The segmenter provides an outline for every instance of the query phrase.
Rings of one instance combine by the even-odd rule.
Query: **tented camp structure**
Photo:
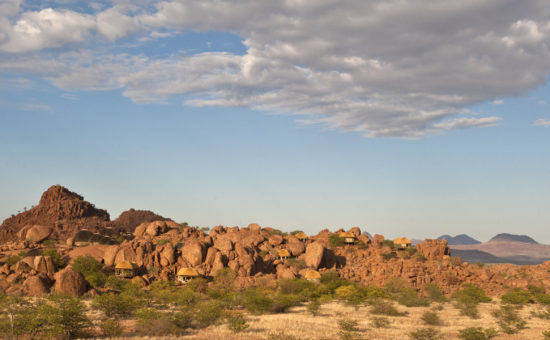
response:
[[[196,269],[192,268],[181,268],[177,273],[177,281],[182,283],[186,283],[192,279],[198,277],[199,275]]]
[[[286,249],[281,249],[277,251],[278,255],[278,258],[281,260],[285,260],[292,256],[291,255],[289,251]]]
[[[341,232],[339,235],[339,237],[344,239],[344,243],[349,244],[354,244],[356,239],[354,234],[350,232]]]
[[[119,263],[118,263],[115,268],[115,274],[122,277],[126,278],[130,278],[134,277],[136,269],[136,268],[134,264],[129,262],[130,261],[123,261]]]
[[[305,279],[309,281],[318,282],[319,282],[321,278],[321,274],[317,271],[316,270],[312,270],[308,272],[307,272],[305,276]]]
[[[308,237],[304,232],[300,232],[295,235],[300,241],[305,242],[308,238]]]
[[[394,246],[398,249],[405,249],[410,246],[411,246],[411,242],[408,238],[404,237],[400,237],[402,238],[397,238],[393,240]]]

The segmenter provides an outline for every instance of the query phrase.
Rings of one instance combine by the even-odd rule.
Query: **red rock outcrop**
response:
[[[146,210],[141,210],[129,209],[129,210],[122,212],[119,217],[111,222],[109,225],[118,230],[126,232],[133,233],[136,227],[143,223],[151,222],[156,221],[166,221],[171,220],[156,214],[154,212]]]
[[[88,289],[88,284],[85,280],[82,274],[76,271],[71,268],[67,268],[60,271],[55,274],[55,280],[54,291],[58,294],[65,294],[73,296],[78,297],[82,296]]]

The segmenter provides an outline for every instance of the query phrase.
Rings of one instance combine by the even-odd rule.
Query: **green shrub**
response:
[[[427,259],[424,254],[423,254],[419,252],[417,252],[414,256],[415,260],[422,262],[428,261],[427,260]]]
[[[105,285],[107,279],[107,275],[102,272],[97,272],[86,275],[85,274],[85,279],[91,286],[95,288],[102,287]]]
[[[545,330],[547,331],[543,331],[542,334],[544,339],[546,340],[550,340],[550,330]]]
[[[360,330],[358,327],[358,322],[357,320],[347,319],[342,319],[337,321],[340,329],[339,334],[340,338],[343,340],[351,340],[356,339],[358,334]]]
[[[55,240],[49,239],[47,239],[41,242],[41,243],[43,247],[48,248],[55,248],[56,243]]]
[[[317,299],[310,301],[306,307],[309,313],[310,312],[313,316],[317,316],[319,313],[321,305],[321,302]]]
[[[461,314],[469,317],[475,319],[479,318],[479,312],[477,306],[477,304],[473,302],[464,302],[458,301],[455,305],[456,308],[460,310]]]
[[[439,318],[438,314],[434,312],[430,312],[428,311],[424,313],[421,318],[424,323],[424,324],[432,326],[441,326],[443,325],[443,321]]]
[[[481,327],[471,327],[460,330],[459,329],[459,333],[458,338],[466,340],[487,340],[492,338],[498,335],[498,332],[493,328],[484,329]]]
[[[66,334],[72,338],[86,335],[86,329],[91,326],[91,321],[85,316],[85,306],[79,299],[64,295],[53,295],[48,297],[48,303],[42,304],[38,309],[44,319],[46,319],[49,327],[51,334]]]
[[[535,302],[535,298],[531,292],[529,291],[516,288],[502,295],[501,298],[502,302],[517,305],[522,305]]]
[[[444,302],[447,300],[437,283],[429,283],[424,286],[424,290],[426,294],[428,299],[433,302]]]
[[[213,300],[208,300],[210,301],[205,301],[198,304],[195,308],[196,312],[194,314],[194,318],[197,323],[200,327],[207,327],[217,322],[221,318],[222,314],[222,307],[219,301]]]
[[[534,295],[545,294],[546,292],[546,290],[544,286],[540,285],[528,285],[528,290]]]
[[[291,258],[287,260],[287,264],[291,267],[299,269],[299,270],[302,269],[306,268],[307,266],[304,260],[303,259]]]
[[[391,321],[388,319],[384,317],[373,317],[369,320],[371,320],[371,325],[376,328],[387,328],[391,325]]]
[[[249,324],[247,323],[245,318],[243,314],[241,313],[235,313],[227,317],[227,325],[229,329],[235,333],[239,333],[249,328]]]
[[[436,340],[441,339],[443,338],[441,334],[442,333],[437,330],[432,328],[424,328],[413,331],[409,333],[410,339],[415,340]]]
[[[398,316],[404,316],[408,314],[407,312],[399,312],[391,302],[386,301],[382,300],[379,300],[374,302],[371,306],[371,308],[370,312],[373,314],[377,315]]]
[[[208,287],[208,283],[206,279],[200,277],[196,277],[187,282],[186,287],[195,292],[206,293]]]
[[[126,316],[130,315],[135,311],[141,307],[144,303],[138,298],[125,293],[117,294],[110,293],[106,294],[95,296],[92,302],[92,307],[99,310],[103,311],[107,316]]]
[[[457,301],[465,303],[473,303],[475,304],[485,302],[490,302],[491,298],[486,295],[482,288],[472,283],[467,283],[462,286],[462,289],[454,293],[453,296]]]
[[[10,266],[12,266],[16,264],[20,261],[20,257],[16,255],[11,255],[6,259],[5,263],[9,265]]]
[[[503,305],[497,310],[493,311],[492,315],[495,317],[502,331],[507,334],[515,334],[522,330],[526,328],[527,322],[520,317],[518,313],[518,309],[516,306],[508,305]]]
[[[299,294],[306,289],[310,289],[315,287],[315,284],[311,282],[304,279],[298,278],[292,279],[282,279],[277,282],[278,287],[280,292],[284,294]]]
[[[383,253],[379,255],[385,260],[388,261],[396,257],[397,255],[396,253],[392,252],[388,253]]]
[[[409,283],[402,278],[398,277],[394,277],[389,279],[385,282],[384,287],[387,292],[391,294],[396,294],[400,292],[404,289],[409,287]]]
[[[114,337],[119,337],[123,334],[124,330],[124,329],[120,324],[118,320],[114,319],[108,319],[108,320],[101,322],[99,326],[104,336],[109,338]]]
[[[396,248],[395,247],[394,242],[391,240],[384,240],[382,243],[383,246],[387,246],[391,248],[392,249]]]
[[[429,306],[430,302],[428,299],[422,297],[412,288],[403,288],[397,295],[397,301],[401,304],[408,307],[420,307]]]
[[[156,241],[157,245],[162,245],[172,242],[168,239],[161,239]]]
[[[57,268],[62,268],[65,264],[65,262],[61,255],[57,250],[52,248],[53,249],[47,249],[43,250],[42,255],[51,257],[52,261],[53,261]]]
[[[329,236],[329,241],[330,245],[332,248],[344,246],[345,244],[345,240],[337,234],[333,234]]]
[[[179,327],[171,320],[167,318],[161,318],[157,319],[143,320],[140,323],[139,321],[136,330],[139,335],[150,337],[178,336],[183,334],[184,330]]]
[[[236,277],[236,275],[234,271],[230,268],[222,268],[217,271],[214,277],[214,287],[218,289],[231,290]]]
[[[271,311],[274,303],[273,299],[261,293],[254,290],[249,290],[244,292],[244,301],[243,301],[245,309],[252,314],[262,314],[267,313]]]
[[[541,304],[548,305],[550,305],[550,295],[548,294],[537,294],[535,297],[537,302]]]
[[[95,258],[89,255],[82,255],[74,259],[72,266],[74,270],[79,272],[85,276],[95,273],[99,272],[103,268],[103,264],[95,259]]]
[[[276,313],[284,313],[290,308],[296,305],[300,299],[299,298],[298,296],[291,294],[279,294],[275,297],[273,306],[272,311]]]

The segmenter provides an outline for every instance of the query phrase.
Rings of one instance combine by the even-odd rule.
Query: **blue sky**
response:
[[[447,26],[468,28],[468,34],[441,30],[437,21],[426,23],[410,19],[413,9],[402,4],[387,8],[374,1],[366,2],[381,12],[375,18],[408,18],[388,32],[389,21],[373,22],[361,3],[337,10],[328,2],[313,8],[298,1],[285,8],[266,8],[244,1],[224,9],[220,3],[205,1],[200,8],[187,1],[111,1],[94,4],[73,1],[25,2],[9,0],[0,13],[0,219],[37,203],[41,193],[52,184],[62,184],[110,213],[113,219],[128,208],[149,209],[176,220],[202,226],[259,224],[287,230],[301,229],[313,234],[322,229],[358,226],[371,233],[422,238],[464,232],[483,241],[500,232],[527,234],[541,242],[550,243],[550,90],[549,79],[550,14],[540,9],[544,2],[528,0],[520,9],[490,1],[481,9],[473,2],[425,9],[456,20]],[[318,26],[317,16],[334,20],[351,12],[369,27]],[[480,21],[470,14],[486,10],[492,14]],[[270,11],[279,11],[277,16],[261,17]],[[242,21],[243,12],[254,21]],[[455,41],[455,47],[445,45],[444,41]]]

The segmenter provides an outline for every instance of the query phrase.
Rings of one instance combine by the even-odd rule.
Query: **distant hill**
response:
[[[515,235],[506,233],[502,233],[497,235],[488,241],[489,242],[520,242],[524,243],[539,244],[535,240],[528,236],[524,235]]]
[[[470,262],[465,259],[469,259],[474,262],[499,263],[530,264],[536,264],[541,263],[550,259],[550,245],[540,244],[530,237],[524,235],[498,234],[487,242],[478,244],[460,244],[450,245],[452,255],[459,256],[463,255],[466,262]],[[486,254],[496,257],[498,259],[487,257]]]
[[[456,236],[444,235],[443,235],[437,238],[441,241],[444,237],[446,239],[449,245],[466,245],[481,244],[481,242],[465,234],[461,234]]]

